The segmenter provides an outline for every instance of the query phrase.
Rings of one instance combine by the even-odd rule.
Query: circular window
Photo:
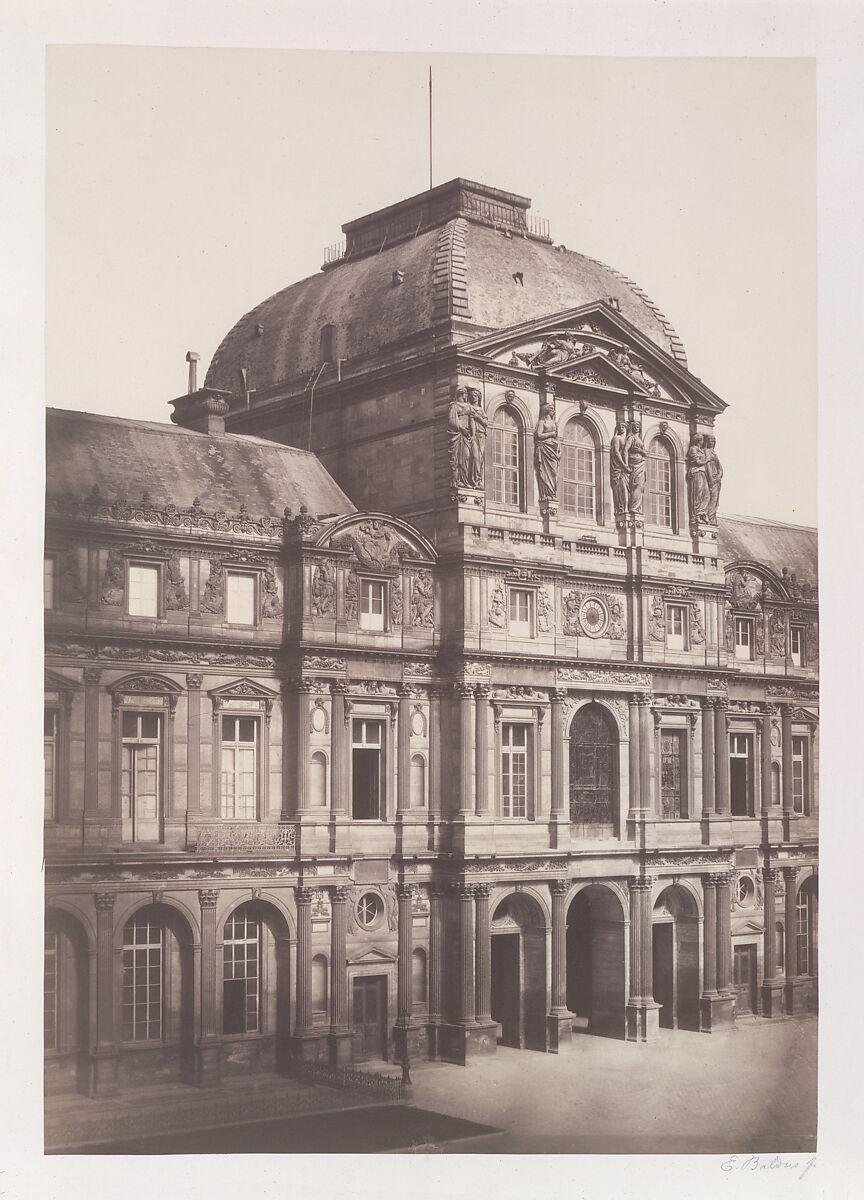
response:
[[[596,597],[589,597],[582,602],[579,611],[579,621],[584,632],[590,637],[601,637],[606,630],[608,623],[608,611],[604,603]]]
[[[383,914],[383,903],[380,897],[375,893],[367,892],[357,901],[356,912],[358,923],[363,927],[369,929],[377,925]]]
[[[755,885],[753,879],[748,875],[744,875],[739,877],[736,883],[736,902],[741,907],[749,907],[753,903],[755,895]]]

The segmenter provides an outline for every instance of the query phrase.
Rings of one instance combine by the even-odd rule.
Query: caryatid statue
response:
[[[535,448],[534,461],[538,484],[539,497],[541,501],[554,501],[556,497],[561,450],[558,426],[555,416],[555,406],[552,400],[546,399],[543,404],[540,418],[534,432]]]
[[[471,406],[468,397],[468,388],[458,387],[448,410],[449,455],[453,486],[470,487],[472,436]]]
[[[489,419],[483,406],[481,394],[478,389],[468,388],[471,443],[469,459],[469,486],[479,489],[484,486],[485,450]]]
[[[708,455],[703,443],[703,435],[696,432],[693,436],[688,450],[686,471],[690,520],[692,524],[708,520],[707,513],[710,497],[707,469]]]
[[[641,437],[640,426],[634,421],[629,423],[629,432],[624,445],[624,456],[627,463],[629,482],[629,493],[628,512],[635,514],[641,514],[643,510],[643,500],[646,477],[646,460],[647,454]]]
[[[629,495],[629,468],[625,451],[625,447],[627,436],[627,425],[623,422],[617,422],[610,446],[610,477],[615,513],[623,516],[628,511]]]
[[[704,444],[707,458],[706,465],[706,472],[709,496],[706,512],[707,521],[711,524],[717,524],[717,514],[723,475],[723,469],[715,450],[716,438],[712,435],[705,435]]]

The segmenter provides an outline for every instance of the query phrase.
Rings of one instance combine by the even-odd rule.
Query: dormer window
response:
[[[509,631],[512,635],[529,638],[534,636],[534,617],[535,595],[531,589],[511,588],[509,592],[508,603],[509,607],[508,616]]]
[[[256,577],[250,573],[226,571],[226,621],[230,624],[251,626],[256,624]]]
[[[792,665],[799,668],[804,666],[804,630],[803,626],[793,624],[790,628],[790,654]]]
[[[133,616],[157,618],[159,614],[159,590],[160,566],[153,564],[142,564],[130,563],[128,570],[128,615]]]
[[[751,617],[735,617],[734,624],[734,655],[737,660],[750,662],[753,658],[754,634],[754,623]]]

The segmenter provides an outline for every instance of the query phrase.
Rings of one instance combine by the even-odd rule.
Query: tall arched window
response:
[[[803,883],[798,893],[796,909],[796,927],[798,970],[799,975],[816,975],[816,894],[811,877]],[[787,881],[787,887],[791,885]]]
[[[121,1000],[122,1036],[124,1041],[142,1041],[161,1040],[163,1020],[164,946],[165,931],[161,923],[151,919],[146,912],[133,918],[124,928],[122,959],[122,993]]]
[[[661,438],[655,437],[649,445],[647,464],[647,498],[646,519],[649,524],[665,528],[673,528],[673,460],[671,450]]]
[[[311,755],[309,775],[309,787],[310,803],[312,807],[325,807],[327,800],[327,762],[325,754],[321,751],[316,751]]]
[[[591,703],[580,709],[574,717],[570,732],[570,822],[585,827],[582,832],[587,836],[611,835],[614,831],[617,790],[617,777],[618,737],[611,718],[599,704]]]
[[[580,518],[596,519],[596,448],[594,439],[585,424],[575,419],[567,423],[562,441],[561,476],[561,511]]]
[[[410,771],[410,804],[412,808],[424,808],[426,803],[426,765],[424,757],[420,754],[415,754],[411,756]]]
[[[234,911],[226,922],[224,929],[223,948],[223,1030],[226,1034],[258,1032],[260,1028],[261,925],[251,904],[244,904]]]
[[[498,410],[491,428],[492,439],[491,473],[491,498],[493,502],[520,508],[523,502],[522,433],[521,425],[515,414],[509,409],[503,407]]]

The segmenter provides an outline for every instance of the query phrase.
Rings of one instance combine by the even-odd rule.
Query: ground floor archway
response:
[[[547,1000],[546,977],[546,924],[542,910],[536,900],[524,893],[506,896],[495,908],[491,925],[491,1016],[501,1027],[500,1044],[517,1048],[545,1050]]]
[[[659,1022],[661,1027],[699,1030],[699,918],[696,903],[691,893],[679,885],[672,885],[662,890],[655,903],[653,913],[652,938],[653,990],[655,1000],[660,1006]]]
[[[87,1092],[89,1079],[90,1021],[90,959],[86,934],[80,922],[63,910],[50,908],[45,920],[43,1017],[46,1094],[53,1094],[74,1091]]]
[[[625,1033],[626,982],[625,971],[626,932],[623,911],[619,900],[607,886],[594,884],[580,890],[569,906],[567,917],[567,1007],[575,1016],[573,1029],[602,1036],[623,1037]]]

